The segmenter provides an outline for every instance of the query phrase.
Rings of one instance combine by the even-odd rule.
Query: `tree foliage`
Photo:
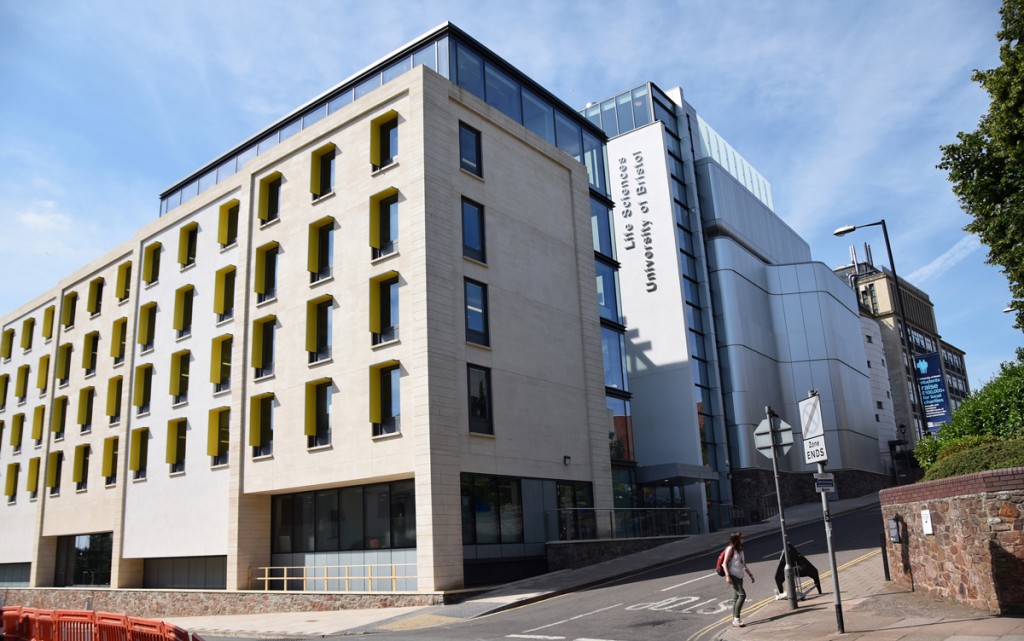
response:
[[[1016,361],[1002,363],[998,374],[970,397],[953,413],[952,421],[941,428],[936,439],[922,439],[914,450],[915,457],[926,470],[948,455],[993,443],[1024,438],[1024,347],[1017,350]]]
[[[996,37],[1000,43],[1000,66],[986,71],[975,70],[971,78],[986,90],[991,100],[989,111],[981,118],[976,131],[958,134],[958,142],[942,147],[943,158],[938,167],[946,171],[961,206],[973,219],[964,229],[978,236],[989,249],[987,262],[1001,267],[1009,282],[1012,298],[1011,307],[1016,311],[1016,327],[1024,329],[1024,194],[1024,50],[1020,46],[1024,33],[1024,0],[1005,0],[1000,11],[1002,26]]]
[[[923,480],[932,480],[996,469],[1003,469],[1013,467],[1024,467],[1024,438],[1006,441],[990,442],[970,447],[958,448],[944,455],[927,470]]]

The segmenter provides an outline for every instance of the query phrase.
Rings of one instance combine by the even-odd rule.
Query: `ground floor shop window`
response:
[[[524,535],[523,520],[523,506],[520,479],[474,474],[461,474],[461,481],[463,545],[506,543],[522,543]]]
[[[112,532],[95,534],[58,537],[56,565],[54,583],[55,587],[78,586],[110,586],[111,572]]]
[[[352,487],[337,488],[275,496],[272,500],[272,554],[289,553],[408,548],[416,548],[416,533],[414,480],[408,480]]]

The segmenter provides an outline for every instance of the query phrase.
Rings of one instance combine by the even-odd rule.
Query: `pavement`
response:
[[[732,641],[823,641],[832,639],[875,641],[1024,641],[1024,617],[998,616],[908,590],[885,580],[879,549],[839,567],[841,605],[834,603],[831,573],[827,569],[820,574],[825,595],[809,594],[794,611],[788,601],[769,598],[755,602],[748,598],[743,614],[745,628],[730,627],[730,617],[719,619],[691,637]],[[594,586],[666,563],[697,556],[713,557],[722,543],[724,532],[690,536],[649,550],[578,569],[550,573],[503,585],[454,605],[194,617],[179,617],[166,619],[209,640],[222,637],[306,639],[420,629],[451,624]],[[787,528],[822,518],[821,503],[786,507]],[[833,515],[877,505],[877,494],[831,502],[828,511]],[[749,540],[779,531],[776,518],[761,523],[737,528]]]

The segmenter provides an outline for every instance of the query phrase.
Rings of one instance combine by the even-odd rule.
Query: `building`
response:
[[[903,325],[898,321],[899,311],[895,303],[897,292],[896,281],[889,269],[874,265],[870,246],[865,245],[865,261],[858,261],[855,250],[851,247],[851,263],[834,269],[858,294],[862,307],[880,325],[885,355],[884,363],[890,380],[894,418],[898,430],[905,425],[898,440],[908,441],[904,446],[912,448],[923,435],[937,430],[970,393],[963,351],[943,341],[938,329],[933,306],[928,294],[899,277],[899,290],[902,294],[904,319],[910,334],[905,344],[903,332],[896,330]],[[927,406],[923,406],[919,385],[925,373],[923,360],[938,373]]]
[[[319,580],[287,582],[289,589],[441,591],[543,570],[546,541],[607,535],[613,495],[611,457],[630,458],[629,396],[622,370],[603,371],[602,342],[621,342],[624,326],[601,324],[591,229],[610,225],[603,132],[452,24],[444,24],[378,61],[192,173],[161,195],[160,216],[124,243],[3,318],[0,369],[0,472],[6,492],[0,511],[0,584],[33,586],[106,585],[116,588],[282,589],[281,566]],[[601,305],[619,306],[606,290]]]
[[[853,497],[884,485],[888,481],[879,454],[879,416],[872,412],[872,385],[862,342],[848,339],[862,333],[856,298],[827,265],[812,261],[809,246],[774,213],[770,184],[700,117],[678,88],[665,92],[650,82],[589,106],[581,112],[607,133],[619,273],[623,323],[627,328],[626,361],[633,401],[633,418],[637,485],[680,487],[687,506],[698,507],[713,529],[752,515],[764,515],[775,503],[771,459],[756,452],[753,433],[769,407],[796,429],[796,444],[780,462],[789,502],[814,499],[813,466],[804,464],[797,405],[812,389],[820,392],[830,471],[837,471],[838,484]]]
[[[438,592],[545,571],[548,541],[684,533],[726,527],[763,511],[771,492],[771,462],[756,452],[752,433],[768,404],[799,431],[798,403],[812,388],[821,391],[830,469],[840,473],[843,494],[872,490],[884,476],[864,345],[856,297],[773,212],[770,186],[673,91],[646,84],[578,113],[455,26],[445,23],[360,71],[179,181],[160,195],[160,215],[124,243],[0,320],[0,474],[7,498],[0,507],[0,584],[37,586],[103,585],[118,588]],[[799,440],[783,461],[791,500],[815,498]]]

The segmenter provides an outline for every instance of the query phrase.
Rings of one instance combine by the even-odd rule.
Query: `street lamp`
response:
[[[894,279],[899,324],[898,333],[901,351],[906,341],[906,352],[909,358],[913,361],[913,353],[910,347],[909,338],[909,328],[906,322],[902,291],[894,262],[885,219],[882,219],[876,222],[859,225],[848,225],[840,227],[833,232],[835,236],[841,237],[861,228],[873,226],[881,226],[890,266]],[[912,382],[914,387],[911,402],[912,416],[917,406],[916,400],[918,393],[918,381],[916,368],[912,364],[911,369]]]

